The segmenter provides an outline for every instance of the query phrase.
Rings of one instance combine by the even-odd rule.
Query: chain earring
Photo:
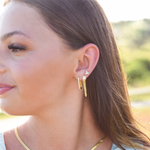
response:
[[[82,81],[81,83],[79,76],[78,79],[78,85],[79,89],[82,89]]]

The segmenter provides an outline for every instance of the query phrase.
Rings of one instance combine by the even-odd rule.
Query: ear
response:
[[[74,74],[76,79],[78,79],[79,76],[80,80],[82,80],[82,77],[86,75],[85,74],[86,70],[87,72],[88,70],[89,74],[85,76],[87,77],[90,75],[96,66],[99,59],[99,50],[97,46],[94,44],[91,43],[87,44],[83,47],[80,50],[79,48],[78,59],[76,66]]]

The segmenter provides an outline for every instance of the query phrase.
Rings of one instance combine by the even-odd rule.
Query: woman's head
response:
[[[70,80],[68,75],[71,71],[71,68],[74,67],[73,57],[68,57],[69,53],[66,54],[67,50],[61,39],[51,30],[47,28],[45,24],[42,20],[37,12],[29,7],[20,3],[13,2],[9,3],[1,17],[0,26],[0,33],[2,37],[2,41],[0,45],[1,53],[0,59],[1,69],[1,81],[16,87],[10,90],[11,94],[8,93],[6,97],[1,97],[1,102],[2,109],[8,113],[13,114],[19,114],[17,110],[24,114],[31,114],[38,109],[49,104],[45,100],[51,99],[55,99],[60,96],[61,91],[66,83],[67,80]],[[32,113],[30,108],[32,108]],[[42,103],[40,102],[42,99]]]
[[[34,52],[30,47],[31,51],[22,56],[25,57],[27,54],[31,54],[30,60],[24,59],[22,60],[27,62],[25,66],[21,65],[18,69],[21,71],[19,73],[14,69],[16,76],[20,73],[25,76],[26,74],[25,69],[32,64],[35,68],[40,67],[46,73],[42,81],[40,78],[41,86],[45,86],[44,90],[54,91],[56,83],[60,82],[59,93],[66,92],[60,90],[62,86],[67,88],[71,80],[67,78],[74,68],[76,73],[74,74],[75,78],[83,76],[86,69],[91,73],[87,80],[88,99],[90,102],[96,120],[98,125],[111,139],[116,145],[121,146],[121,144],[130,145],[130,146],[139,140],[142,144],[146,143],[144,137],[141,141],[139,136],[143,137],[140,131],[135,128],[129,105],[129,100],[126,88],[126,82],[123,71],[116,44],[111,27],[102,9],[96,0],[41,0],[12,0],[14,7],[16,15],[20,15],[17,20],[13,19],[10,12],[8,16],[14,25],[8,28],[18,29],[20,24],[20,23],[23,31],[28,25],[30,30],[25,31],[33,36],[35,36],[38,52],[34,60],[32,60],[32,55]],[[39,76],[34,78],[35,74],[40,73],[39,72],[39,68],[37,72],[30,71],[33,75],[33,80],[27,82],[31,82],[32,88],[38,87],[39,82],[37,82]],[[47,82],[48,77],[53,80],[48,80],[52,84],[54,85],[54,90],[47,86]],[[81,64],[76,68],[76,60],[81,60]],[[25,98],[29,99],[37,95],[29,95]],[[41,53],[43,48],[45,48],[47,52],[46,54]],[[22,83],[22,87],[26,81],[19,79]],[[88,62],[92,62],[90,68],[88,68]],[[51,59],[49,66],[46,61]],[[22,12],[22,7],[28,10]],[[44,60],[40,61],[41,58],[47,56]],[[15,63],[20,60],[18,57]],[[53,69],[48,71],[48,67]],[[21,22],[19,23],[18,22],[20,17]],[[47,64],[45,68],[43,64]],[[61,79],[58,78],[61,74]],[[26,7],[22,5],[27,4]],[[55,59],[56,55],[58,59]],[[82,55],[82,58],[78,57]],[[83,58],[86,58],[83,62]],[[8,61],[9,64],[12,61]],[[39,107],[38,103],[36,107]],[[28,12],[30,12],[30,17]],[[50,52],[55,49],[55,51]],[[37,62],[38,59],[40,62]],[[28,80],[27,76],[26,80]]]
[[[92,72],[96,65],[99,57],[99,52],[97,47],[95,44],[89,43],[84,45],[77,51],[73,51],[72,47],[66,44],[66,40],[61,37],[53,30],[46,24],[43,18],[38,11],[27,5],[16,1],[12,1],[6,6],[4,11],[0,19],[0,29],[1,37],[2,41],[0,46],[1,54],[1,63],[4,67],[1,70],[1,78],[6,82],[16,87],[11,90],[11,98],[3,96],[1,98],[1,108],[6,112],[14,115],[19,114],[17,115],[23,114],[30,115],[38,111],[46,106],[50,106],[52,107],[58,103],[67,95],[72,93],[78,95],[76,92],[81,93],[78,89],[77,82],[77,78],[83,76],[86,71]],[[11,77],[7,77],[9,74]],[[83,97],[83,91],[81,96]],[[55,99],[60,100],[59,102]]]

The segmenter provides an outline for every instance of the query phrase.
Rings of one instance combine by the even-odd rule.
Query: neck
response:
[[[19,127],[18,131],[21,138],[25,140],[24,141],[26,144],[27,142],[29,147],[33,148],[38,150],[43,149],[47,150],[47,148],[55,149],[68,150],[76,150],[80,149],[84,150],[91,149],[104,135],[104,134],[97,126],[94,120],[93,114],[90,106],[88,102],[88,99],[78,98],[80,97],[75,97],[73,98],[70,94],[71,98],[61,98],[62,104],[54,104],[53,106],[49,107],[30,117],[30,118],[26,123]],[[30,145],[29,141],[33,141]]]

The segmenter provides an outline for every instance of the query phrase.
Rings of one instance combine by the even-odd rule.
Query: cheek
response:
[[[51,55],[43,55],[39,54],[41,55],[34,55],[34,57],[28,57],[28,59],[23,59],[14,63],[11,63],[11,75],[16,85],[16,89],[11,93],[8,103],[9,107],[6,107],[10,109],[5,111],[10,114],[14,114],[13,112],[15,107],[15,114],[19,114],[21,109],[23,114],[30,115],[34,112],[46,106],[55,102],[56,97],[57,97],[61,96],[57,93],[62,93],[60,89],[64,89],[64,86],[67,78],[66,76],[66,72],[63,70],[66,70],[67,66],[66,67],[66,62],[63,63],[64,58],[62,56],[57,58]],[[16,112],[17,109],[19,112]]]
[[[16,68],[13,73],[14,75],[14,79],[16,82],[18,89],[19,90],[22,97],[28,100],[33,100],[38,98],[39,99],[43,98],[46,93],[47,89],[47,88],[51,88],[50,83],[51,83],[55,82],[53,80],[57,71],[57,67],[54,67],[55,65],[52,61],[45,59],[40,58],[40,59],[25,60],[20,63],[16,67]],[[51,89],[49,89],[49,94],[54,92],[52,87]]]
[[[65,87],[69,87],[68,84],[69,84],[68,80],[70,80],[70,72],[72,68],[72,63],[69,56],[62,52],[62,47],[60,46],[59,48],[58,43],[51,44],[49,44],[53,46],[47,46],[47,44],[38,43],[40,44],[35,46],[37,46],[37,50],[30,51],[26,53],[22,56],[14,57],[14,59],[9,59],[8,65],[9,71],[8,71],[12,80],[16,86],[16,88],[4,99],[4,103],[3,107],[6,112],[10,114],[17,115],[31,115],[35,112],[39,110],[40,110],[46,106],[51,105],[58,103],[58,100],[56,103],[56,99],[60,99],[61,101],[61,98],[64,92]],[[42,47],[42,50],[38,49],[38,47]],[[46,48],[49,47],[49,49]]]

